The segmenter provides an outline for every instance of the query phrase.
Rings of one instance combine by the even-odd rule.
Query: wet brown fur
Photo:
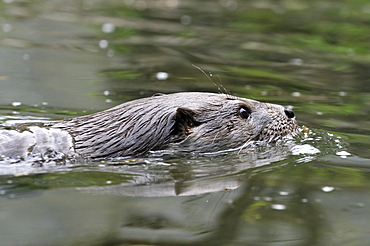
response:
[[[63,129],[69,132],[74,140],[75,151],[81,155],[93,158],[100,158],[144,155],[151,151],[160,150],[166,150],[176,152],[212,152],[229,149],[240,148],[251,141],[263,141],[267,142],[276,141],[287,135],[294,134],[297,130],[297,124],[293,113],[282,106],[221,94],[193,92],[154,96],[127,102],[110,109],[90,115],[53,123],[51,127]],[[240,113],[242,108],[247,112],[244,116]]]

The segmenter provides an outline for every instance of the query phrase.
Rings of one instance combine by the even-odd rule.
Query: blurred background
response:
[[[321,151],[320,157],[289,157],[273,149],[275,158],[241,156],[209,159],[133,160],[123,163],[102,163],[60,168],[55,171],[28,168],[5,165],[1,166],[0,189],[1,208],[0,239],[7,245],[216,245],[222,242],[227,245],[366,245],[370,241],[368,228],[370,195],[369,191],[370,123],[370,4],[367,0],[75,0],[0,0],[0,126],[28,121],[64,119],[103,110],[127,101],[160,93],[192,91],[218,92],[218,87],[223,87],[233,95],[294,107],[299,123],[319,133],[314,142]],[[112,189],[97,197],[95,187],[81,192],[75,188],[118,185],[123,183],[143,185],[132,190]],[[342,140],[345,151],[336,150]],[[196,66],[205,71],[209,79]]]

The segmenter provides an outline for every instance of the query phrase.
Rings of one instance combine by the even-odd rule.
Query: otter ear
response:
[[[202,123],[197,121],[194,117],[195,113],[190,109],[186,108],[177,108],[174,118],[173,134],[178,134],[182,133],[186,134],[189,133],[190,128],[197,126],[198,126]]]

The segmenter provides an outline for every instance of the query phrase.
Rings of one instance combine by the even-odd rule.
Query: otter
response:
[[[298,128],[294,111],[280,105],[266,103],[224,94],[197,92],[184,92],[171,94],[160,94],[150,97],[127,102],[104,111],[85,116],[48,123],[42,127],[34,126],[21,133],[15,131],[11,134],[5,130],[0,131],[0,155],[7,155],[6,150],[12,149],[13,153],[22,155],[44,151],[48,145],[58,151],[65,152],[74,152],[81,156],[93,159],[124,157],[144,156],[154,151],[168,151],[172,153],[205,153],[244,148],[248,144],[254,142],[276,142],[287,136],[292,136],[297,133]],[[4,139],[11,141],[11,137],[15,139],[12,144],[8,144],[8,148],[1,147],[7,144]],[[22,152],[14,152],[17,146],[23,148]],[[23,133],[28,135],[20,138]]]

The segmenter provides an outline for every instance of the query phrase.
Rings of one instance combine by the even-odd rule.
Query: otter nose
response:
[[[286,108],[284,111],[287,117],[290,118],[295,118],[295,114],[293,110],[289,109]]]

